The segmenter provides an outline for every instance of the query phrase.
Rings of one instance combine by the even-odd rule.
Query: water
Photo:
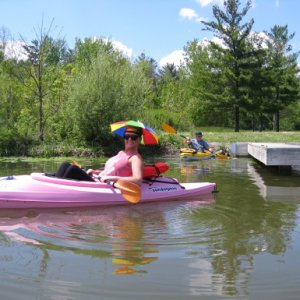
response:
[[[7,299],[135,299],[298,299],[300,276],[300,216],[299,209],[300,199],[299,170],[286,173],[264,168],[249,158],[232,159],[227,161],[213,160],[185,163],[176,158],[160,158],[170,164],[169,176],[178,177],[182,182],[212,181],[217,183],[218,192],[207,198],[190,201],[174,201],[157,204],[124,205],[126,206],[73,210],[0,210],[0,299]],[[0,163],[0,176],[6,176],[41,171],[55,171],[59,162],[26,163],[17,161]],[[96,166],[94,161],[84,161],[89,167]]]

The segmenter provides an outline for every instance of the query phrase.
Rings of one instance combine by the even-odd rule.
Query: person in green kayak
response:
[[[195,138],[191,139],[188,137],[186,138],[186,142],[190,147],[194,149],[198,152],[203,152],[208,151],[212,152],[212,150],[209,145],[206,141],[202,139],[203,135],[202,132],[196,132],[195,134]]]

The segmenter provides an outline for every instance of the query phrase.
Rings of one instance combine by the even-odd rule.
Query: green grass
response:
[[[265,131],[261,132],[246,131],[234,132],[225,131],[221,132],[214,132],[210,131],[204,132],[203,130],[203,138],[211,142],[229,143],[240,142],[283,142],[300,143],[300,132],[293,131],[293,132],[282,131],[282,132]]]
[[[195,132],[202,131],[203,135],[203,139],[210,143],[220,143],[225,144],[239,142],[281,142],[300,143],[300,131],[282,131],[278,132],[270,131],[261,131],[263,132],[255,131],[250,131],[242,130],[239,132],[235,132],[231,129],[226,128],[208,127],[204,127],[202,128],[194,129],[189,132],[177,132],[177,134],[170,134],[165,132],[161,132],[160,136],[163,140],[168,139],[166,135],[170,135],[174,136],[171,139],[182,140],[182,136],[181,138],[180,135],[194,137]]]

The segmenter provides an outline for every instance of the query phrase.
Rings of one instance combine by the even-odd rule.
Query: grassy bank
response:
[[[247,131],[233,132],[232,129],[224,128],[214,128],[210,127],[206,128],[199,128],[189,132],[178,132],[177,136],[180,140],[180,134],[186,136],[193,137],[195,132],[202,131],[203,135],[203,139],[204,139],[208,142],[228,143],[241,142],[285,142],[300,143],[300,131],[282,131],[278,132],[270,131],[261,131],[263,132],[255,131]],[[163,133],[164,135],[167,133]]]
[[[141,154],[147,156],[153,156],[177,153],[179,148],[185,147],[183,136],[194,137],[195,132],[199,131],[203,131],[203,137],[206,141],[217,149],[220,148],[229,148],[230,144],[237,142],[275,142],[296,143],[300,143],[300,131],[277,132],[269,131],[258,132],[248,131],[233,132],[232,129],[220,128],[205,127],[193,129],[192,131],[178,132],[175,134],[168,133],[164,131],[158,131],[160,144],[156,146],[141,146]],[[121,141],[118,143],[114,143],[107,147],[95,146],[91,147],[68,143],[64,143],[55,145],[42,144],[29,146],[23,145],[19,148],[23,151],[19,151],[18,148],[10,147],[9,155],[5,148],[0,155],[3,157],[12,156],[25,158],[26,157],[48,158],[59,157],[91,157],[89,158],[109,157],[113,155],[123,147],[123,143]]]
[[[162,146],[162,149],[171,152],[177,151],[179,147],[187,146],[183,143],[184,139],[180,135],[191,137],[194,137],[195,132],[202,131],[203,135],[203,139],[207,141],[211,145],[213,145],[217,148],[229,148],[231,143],[242,142],[265,142],[263,143],[271,142],[296,143],[300,143],[300,131],[284,131],[280,132],[266,131],[261,132],[255,131],[247,131],[233,132],[232,129],[218,128],[202,128],[187,132],[178,132],[175,134],[170,134],[165,132],[161,132],[160,137],[160,142]]]

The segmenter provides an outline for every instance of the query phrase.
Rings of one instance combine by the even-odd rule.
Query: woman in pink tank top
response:
[[[142,133],[141,128],[131,126],[127,126],[124,137],[125,146],[124,150],[119,152],[116,156],[112,157],[106,162],[105,167],[103,171],[99,170],[88,170],[87,173],[92,176],[94,175],[99,176],[101,182],[110,181],[116,181],[120,179],[124,181],[128,181],[136,183],[141,184],[143,176],[143,162],[142,158],[138,152],[139,145],[141,140],[141,135]]]

